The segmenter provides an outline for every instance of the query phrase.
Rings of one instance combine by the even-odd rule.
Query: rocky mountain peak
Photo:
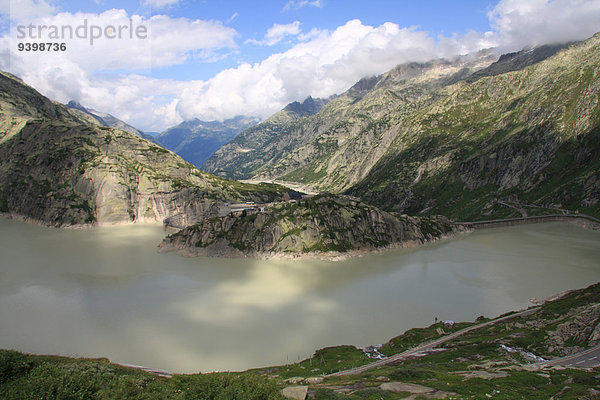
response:
[[[67,107],[73,109],[78,109],[82,111],[87,112],[87,110],[80,102],[73,100],[72,100],[67,103]]]
[[[360,99],[375,87],[380,80],[380,76],[372,76],[374,77],[363,78],[351,87],[346,93],[349,96],[356,99]]]
[[[499,59],[488,67],[472,74],[466,81],[472,83],[486,76],[495,76],[509,72],[521,70],[529,66],[545,60],[551,57],[560,51],[569,47],[572,43],[545,45],[533,48],[501,55]]]
[[[101,112],[84,106],[78,101],[72,100],[65,105],[70,109],[80,111],[90,116],[102,126],[120,129],[125,131],[152,141],[154,141],[153,139],[134,127],[108,113]]]
[[[288,112],[297,114],[299,117],[313,115],[318,113],[328,102],[328,100],[318,98],[315,99],[309,95],[302,103],[295,101],[287,105],[283,110]]]

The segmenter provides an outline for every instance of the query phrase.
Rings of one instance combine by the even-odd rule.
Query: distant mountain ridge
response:
[[[179,155],[185,160],[200,168],[209,157],[221,147],[232,139],[240,132],[260,122],[259,118],[240,116],[222,121],[204,121],[196,119],[186,121],[161,133],[156,139],[166,148],[173,151]]]
[[[466,79],[467,82],[472,83],[483,77],[495,76],[506,73],[521,70],[531,65],[541,62],[554,55],[560,51],[569,47],[572,43],[545,45],[530,49],[501,55],[499,59],[488,67],[474,73]]]
[[[70,100],[66,105],[69,109],[78,110],[90,116],[102,126],[109,127],[122,130],[144,138],[154,143],[159,144],[152,135],[148,135],[141,131],[110,114],[98,111],[84,106],[80,103],[74,100]]]

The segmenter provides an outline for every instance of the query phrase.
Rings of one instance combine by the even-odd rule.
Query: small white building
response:
[[[234,204],[226,203],[222,204],[219,208],[219,217],[223,217],[232,214],[240,214],[245,211],[248,214],[252,214],[264,212],[266,208],[266,204],[257,204],[254,202],[248,202],[244,203],[232,203]]]

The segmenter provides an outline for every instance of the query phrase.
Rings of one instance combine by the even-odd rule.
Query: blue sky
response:
[[[225,1],[209,0],[90,0],[78,1],[56,0],[0,0],[0,68],[15,74],[47,96],[63,103],[73,99],[91,108],[110,113],[143,130],[161,131],[186,119],[220,120],[240,115],[268,117],[291,101],[302,100],[308,96],[326,97],[343,92],[361,78],[384,73],[399,63],[454,57],[489,48],[499,53],[542,44],[585,39],[600,30],[600,0],[478,0],[437,1],[370,0],[366,1],[336,0]],[[59,38],[68,46],[65,52],[24,52],[17,49],[18,44],[32,39],[18,37],[18,26],[80,26],[84,20],[102,29],[129,23],[149,29],[148,37],[110,39],[102,36],[93,43],[83,38]]]
[[[494,2],[482,0],[449,1],[433,0],[410,1],[396,0],[378,0],[362,1],[340,0],[323,0],[314,5],[307,3],[276,0],[253,1],[231,0],[226,1],[206,0],[201,1],[185,0],[173,5],[162,7],[155,7],[139,1],[112,1],[108,0],[64,1],[57,2],[61,10],[72,12],[82,12],[99,13],[111,8],[124,9],[130,14],[154,15],[166,14],[174,18],[189,18],[219,21],[237,31],[236,41],[240,47],[237,52],[222,60],[214,62],[205,62],[201,60],[189,60],[187,63],[144,72],[153,76],[164,78],[191,79],[208,79],[223,69],[235,67],[242,62],[257,63],[274,53],[285,51],[293,45],[293,41],[285,40],[273,46],[262,46],[244,42],[249,39],[261,39],[274,24],[291,24],[299,20],[302,32],[309,32],[313,29],[324,29],[333,30],[350,20],[358,19],[367,25],[378,26],[386,22],[393,22],[401,26],[410,27],[414,26],[429,32],[434,36],[457,33],[462,34],[471,30],[480,31],[491,30],[487,13],[493,8]]]

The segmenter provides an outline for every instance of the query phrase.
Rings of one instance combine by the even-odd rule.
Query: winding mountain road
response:
[[[411,358],[422,356],[431,351],[438,346],[454,339],[474,330],[488,326],[514,318],[523,316],[527,316],[532,314],[539,310],[539,307],[534,307],[520,312],[502,317],[483,323],[466,328],[440,338],[430,342],[424,343],[416,347],[375,362],[361,366],[327,375],[325,377],[352,375],[360,374],[370,369],[386,365]]]
[[[561,358],[546,361],[535,364],[536,367],[559,366],[574,368],[591,368],[600,366],[600,344],[594,347],[573,355]]]

